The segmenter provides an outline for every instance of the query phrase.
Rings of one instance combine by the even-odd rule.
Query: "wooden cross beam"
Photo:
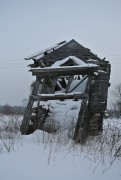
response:
[[[41,101],[53,100],[57,100],[72,99],[82,99],[87,95],[85,95],[82,93],[67,93],[69,94],[63,93],[59,93],[57,94],[42,94],[35,96],[32,95],[29,97],[33,100],[38,101],[42,100]]]
[[[48,76],[52,77],[53,76],[70,75],[86,75],[84,74],[88,75],[92,74],[93,76],[94,72],[97,72],[99,68],[98,66],[71,66],[73,67],[69,66],[71,67],[66,67],[52,68],[48,67],[50,68],[33,69],[30,69],[30,70],[32,73],[32,75],[39,76],[43,77]]]

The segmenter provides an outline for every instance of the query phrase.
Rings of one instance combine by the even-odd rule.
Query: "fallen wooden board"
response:
[[[67,93],[69,94],[63,93],[59,93],[57,94],[41,94],[36,96],[32,95],[29,97],[33,100],[38,101],[42,100],[41,101],[53,100],[57,100],[72,99],[82,99],[87,95],[85,95],[82,93]]]

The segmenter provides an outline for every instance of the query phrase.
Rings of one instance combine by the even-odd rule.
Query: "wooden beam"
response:
[[[30,96],[31,100],[40,101],[41,100],[42,101],[53,100],[57,100],[72,99],[82,99],[87,95],[85,95],[82,93],[68,93],[70,94],[63,93],[59,93],[57,94],[42,94],[35,96],[32,95]]]
[[[84,122],[85,118],[86,115],[87,117],[87,111],[89,98],[91,82],[92,77],[90,76],[89,75],[87,82],[85,90],[85,92],[87,95],[88,96],[84,98],[81,104],[81,108],[80,109],[78,118],[77,123],[76,125],[73,139],[78,143],[79,142],[83,142],[85,140],[86,136],[86,129],[84,129],[85,127],[86,126],[82,127]],[[82,128],[82,133],[80,133],[81,129]]]
[[[23,120],[21,125],[20,130],[22,134],[26,134],[29,126],[29,123],[32,111],[32,107],[34,102],[35,101],[29,98],[29,101],[25,111]],[[32,92],[32,95],[37,95],[40,83],[40,79],[38,77],[36,81],[34,84]]]
[[[53,68],[48,68],[34,69],[30,69],[30,70],[32,73],[32,75],[44,77],[47,76],[53,76],[68,75],[82,75],[80,74],[85,75],[85,74],[87,75],[94,74],[94,72],[97,72],[98,68],[98,66],[82,66],[84,67],[78,66],[72,66],[74,67],[69,67]]]
[[[80,133],[81,129],[82,128],[80,127],[85,128],[83,127],[82,127],[84,119],[87,107],[87,99],[86,98],[84,99],[83,100],[81,104],[81,108],[80,109],[78,118],[77,123],[75,129],[74,135],[73,139],[78,143],[80,143],[82,139],[83,138],[79,136],[83,135],[84,138],[84,135],[85,134]],[[84,129],[83,128],[83,132],[85,133]]]
[[[69,90],[72,82],[74,78],[74,74],[73,76],[70,76],[68,80],[68,83],[66,89],[66,93],[69,93]]]

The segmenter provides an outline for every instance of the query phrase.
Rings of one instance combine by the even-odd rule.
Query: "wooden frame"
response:
[[[83,67],[79,66],[75,66],[71,67],[71,66],[69,67],[53,68],[48,68],[34,69],[30,69],[30,70],[32,73],[32,75],[37,76],[45,77],[50,76],[48,77],[55,76],[70,75],[85,75],[85,74],[87,75],[94,74],[94,72],[97,72],[99,68],[98,66],[81,66]]]

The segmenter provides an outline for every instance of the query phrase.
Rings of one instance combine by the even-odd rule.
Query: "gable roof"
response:
[[[89,62],[87,60],[91,59],[104,62],[95,54],[90,51],[91,50],[83,46],[77,42],[73,39],[72,40],[68,42],[64,41],[61,42],[44,50],[30,56],[24,59],[27,60],[32,59],[36,61],[41,60],[43,61],[46,66],[50,66],[51,65],[55,62],[67,58],[65,57],[74,56],[78,58],[87,63]]]

